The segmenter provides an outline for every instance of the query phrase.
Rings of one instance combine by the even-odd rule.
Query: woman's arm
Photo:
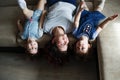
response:
[[[115,14],[111,16],[106,19],[98,26],[97,30],[96,30],[98,34],[104,29],[102,28],[106,28],[105,27],[108,22],[113,20],[118,17],[118,14]]]

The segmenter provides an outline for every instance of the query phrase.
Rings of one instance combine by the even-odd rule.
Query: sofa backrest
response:
[[[17,0],[0,0],[0,7],[3,6],[17,6],[18,4],[17,5]],[[29,5],[33,5],[37,4],[38,0],[26,0],[27,4]],[[90,2],[94,2],[94,0],[84,0],[88,2],[89,1]],[[77,0],[78,4],[80,0]]]
[[[0,7],[3,7],[7,6],[5,7],[10,6],[17,6],[18,4],[17,5],[17,0],[0,0]],[[26,0],[26,1],[28,5],[32,5],[36,4],[38,0]]]

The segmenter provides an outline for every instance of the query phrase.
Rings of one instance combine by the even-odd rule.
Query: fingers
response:
[[[118,17],[118,14],[114,14],[112,17],[114,18]]]
[[[82,8],[84,7],[84,2],[82,2],[84,1],[80,2],[79,7]]]
[[[114,19],[118,17],[118,14],[114,14],[114,15],[110,17],[113,19]]]
[[[118,17],[118,14],[115,14],[111,16],[110,15],[109,20],[112,20]]]

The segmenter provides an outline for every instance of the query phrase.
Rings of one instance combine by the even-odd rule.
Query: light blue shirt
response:
[[[41,15],[42,11],[40,10],[36,10],[33,14],[33,15],[30,20],[27,20],[26,25],[25,23],[23,34],[22,32],[21,38],[25,40],[25,39],[32,38],[36,39],[36,40],[41,37],[42,37],[43,33],[43,29],[40,29],[39,26],[39,19]]]

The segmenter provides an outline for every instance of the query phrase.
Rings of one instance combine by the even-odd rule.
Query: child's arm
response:
[[[18,20],[17,22],[18,30],[21,32],[19,33],[23,32],[23,27],[21,23],[20,24],[20,20]]]
[[[74,21],[74,25],[77,29],[79,27],[79,23],[82,11],[83,11],[83,8],[79,8],[79,9],[76,14],[75,17]]]
[[[39,23],[39,28],[43,28],[43,24],[45,19],[46,13],[47,13],[46,10],[43,10]]]
[[[115,14],[111,16],[106,19],[98,26],[97,30],[96,30],[98,34],[100,33],[108,22],[113,20],[118,17],[118,14]]]

